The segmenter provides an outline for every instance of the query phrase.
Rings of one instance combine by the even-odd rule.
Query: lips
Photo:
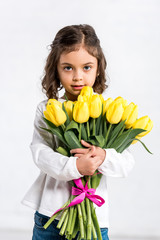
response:
[[[73,89],[77,90],[81,90],[84,86],[85,85],[71,85]]]

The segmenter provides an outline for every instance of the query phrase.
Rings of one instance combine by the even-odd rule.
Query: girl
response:
[[[41,171],[39,176],[23,199],[23,203],[27,205],[35,210],[35,223],[33,231],[33,236],[32,240],[38,240],[65,239],[59,235],[59,231],[56,227],[58,218],[45,231],[43,228],[44,224],[48,221],[49,217],[67,201],[70,195],[71,189],[70,180],[77,179],[86,175],[92,175],[98,169],[103,175],[99,186],[96,193],[105,199],[105,204],[101,207],[96,209],[97,215],[101,229],[103,240],[108,240],[108,229],[109,225],[108,216],[107,176],[118,177],[126,177],[134,165],[134,159],[127,149],[122,154],[118,153],[113,149],[103,149],[99,147],[94,147],[82,140],[82,144],[87,148],[83,149],[75,149],[70,151],[75,155],[68,158],[54,151],[58,145],[58,139],[51,137],[50,133],[43,130],[39,127],[46,127],[42,117],[46,107],[47,99],[38,105],[34,125],[34,133],[32,142],[30,147],[32,152],[34,162]],[[100,94],[107,88],[105,76],[106,61],[104,55],[100,46],[100,42],[93,28],[88,25],[74,25],[65,27],[58,32],[51,46],[51,50],[46,62],[45,73],[42,83],[43,90],[45,90],[47,98],[55,98],[62,102],[65,102],[65,96],[58,98],[58,91],[63,88],[65,89],[65,94],[69,100],[76,100],[83,86],[89,86],[93,87],[94,91]]]

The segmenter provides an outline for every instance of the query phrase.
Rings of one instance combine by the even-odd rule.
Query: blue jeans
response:
[[[50,226],[45,230],[43,227],[46,222],[48,221],[49,217],[48,217],[37,212],[35,214],[35,224],[33,230],[33,235],[32,240],[63,240],[67,239],[63,236],[60,236],[59,234],[59,230],[60,229],[56,228],[58,221],[59,220],[54,220]],[[108,235],[108,228],[101,228],[102,239],[105,240],[109,240]],[[76,237],[75,240],[77,239]]]

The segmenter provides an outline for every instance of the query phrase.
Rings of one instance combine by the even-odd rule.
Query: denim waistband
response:
[[[37,211],[35,213],[35,220],[37,220],[44,224],[45,223],[51,218],[47,216],[42,214]],[[55,222],[53,223],[57,225],[59,221],[56,219],[52,222]]]

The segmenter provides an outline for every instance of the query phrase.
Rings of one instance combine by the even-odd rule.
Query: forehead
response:
[[[68,52],[63,52],[60,57],[59,62],[60,64],[64,62],[70,63],[73,64],[79,62],[77,63],[83,64],[87,62],[91,62],[95,63],[97,62],[97,58],[88,53],[88,52],[85,48],[81,47],[80,48],[74,51]]]

